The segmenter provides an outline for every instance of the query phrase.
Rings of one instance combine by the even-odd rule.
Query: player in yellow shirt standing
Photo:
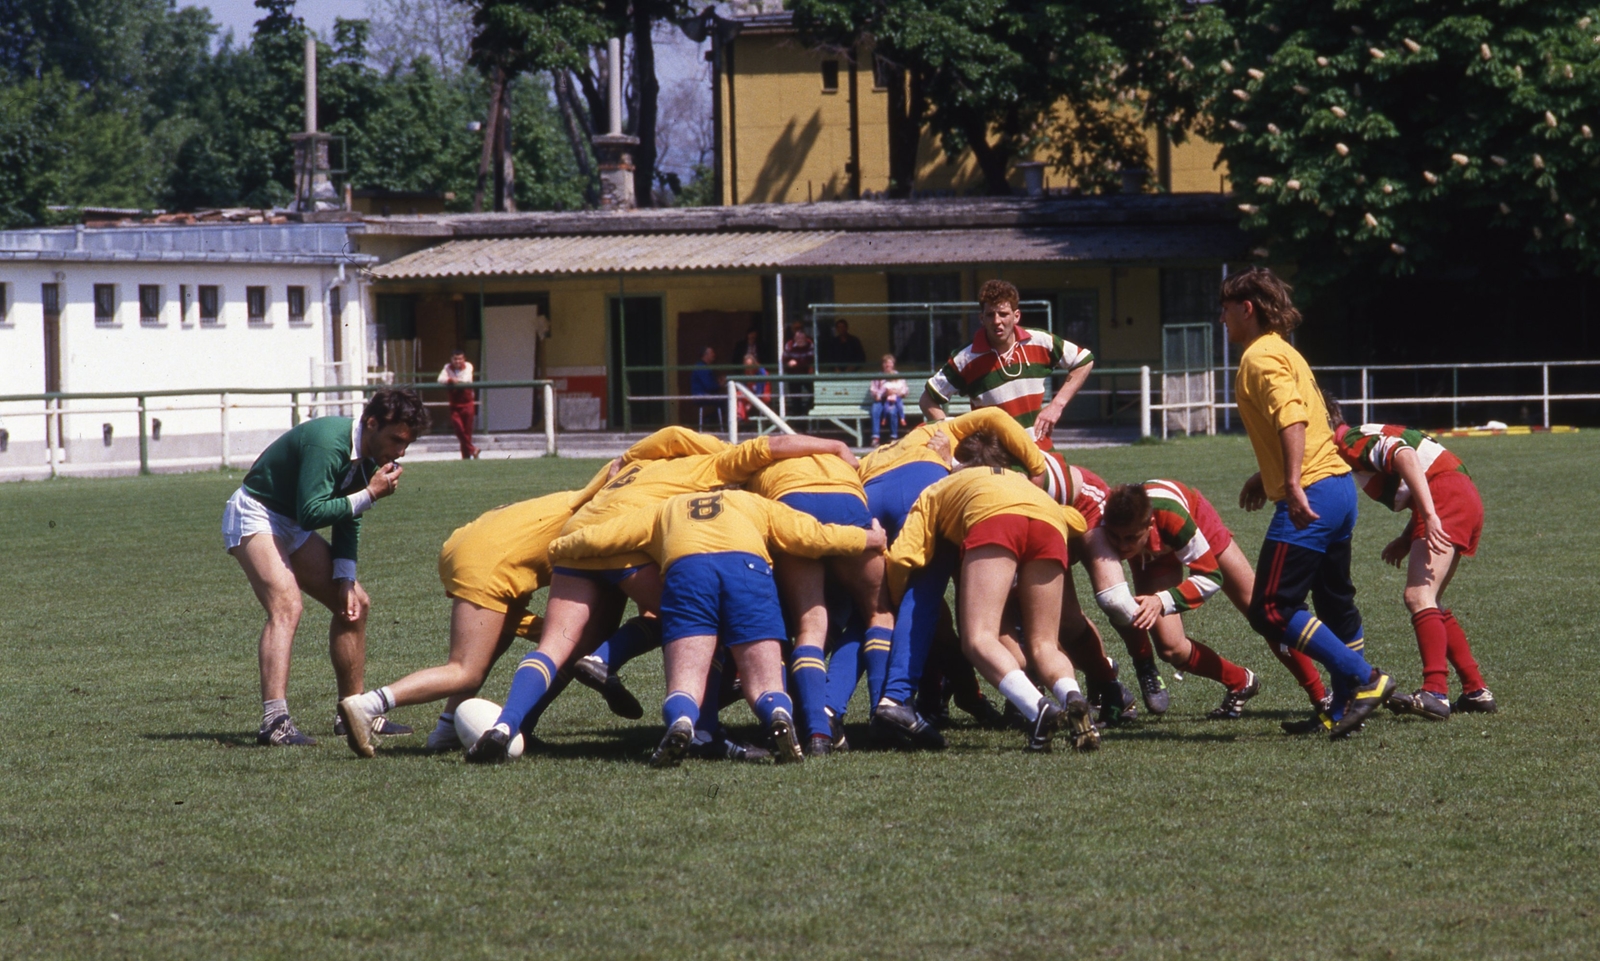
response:
[[[796,733],[793,702],[785,692],[782,640],[787,635],[773,578],[769,544],[789,555],[810,558],[881,551],[887,542],[882,529],[823,523],[784,505],[747,492],[731,490],[671,497],[652,510],[637,510],[559,538],[550,548],[558,564],[637,553],[647,554],[664,571],[661,606],[664,666],[667,692],[662,709],[668,731],[651,760],[653,767],[675,766],[691,744],[717,644],[727,645],[737,666],[747,701],[774,742],[778,764],[804,760]],[[496,725],[482,737],[510,740],[511,731]]]
[[[1249,618],[1253,628],[1280,650],[1298,649],[1328,668],[1335,689],[1331,709],[1311,730],[1326,728],[1335,739],[1349,734],[1395,690],[1392,677],[1370,666],[1362,654],[1363,632],[1350,575],[1351,541],[1357,515],[1357,493],[1349,466],[1341,458],[1328,425],[1321,393],[1305,360],[1284,338],[1302,319],[1291,300],[1289,286],[1266,268],[1253,268],[1225,279],[1221,295],[1221,321],[1231,342],[1243,346],[1236,379],[1236,400],[1260,469],[1246,481],[1240,496],[1241,507],[1253,512],[1270,500],[1276,504],[1258,562]],[[1315,616],[1305,606],[1308,593],[1313,597]]]

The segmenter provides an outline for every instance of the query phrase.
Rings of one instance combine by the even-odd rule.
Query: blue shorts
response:
[[[928,461],[914,461],[895,468],[867,482],[865,488],[869,515],[880,522],[887,532],[890,542],[894,540],[918,497],[928,487],[950,475],[947,467]]]
[[[869,528],[872,520],[866,504],[854,494],[843,492],[801,492],[784,495],[778,501],[823,523]]]
[[[1320,517],[1304,530],[1297,530],[1289,516],[1286,500],[1277,503],[1265,539],[1289,544],[1324,553],[1333,545],[1351,540],[1355,526],[1358,508],[1357,489],[1351,474],[1347,473],[1323,479],[1304,489],[1310,506]]]
[[[591,581],[598,584],[605,584],[616,587],[629,577],[643,569],[643,566],[634,566],[616,569],[602,569],[596,570],[582,569],[557,566],[552,568],[553,573],[558,573]]]
[[[674,562],[665,575],[660,609],[663,644],[685,637],[715,635],[723,645],[733,646],[763,640],[784,640],[787,636],[771,566],[758,555],[735,551],[692,555]]]

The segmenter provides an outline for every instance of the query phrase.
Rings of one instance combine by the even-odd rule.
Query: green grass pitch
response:
[[[1305,711],[1303,695],[1223,599],[1191,616],[1190,632],[1261,674],[1265,688],[1239,723],[1204,721],[1221,688],[1199,678],[1174,683],[1171,714],[1109,733],[1098,755],[1024,756],[1020,736],[956,728],[942,756],[859,752],[788,768],[699,763],[660,773],[642,763],[659,736],[660,658],[645,658],[624,673],[650,710],[644,723],[614,720],[594,694],[575,686],[543,719],[546,752],[494,770],[420,753],[421,734],[385,743],[377,761],[359,762],[331,732],[334,686],[324,647],[325,615],[309,611],[296,650],[290,705],[319,748],[257,750],[256,604],[218,535],[221,508],[239,473],[0,485],[0,958],[878,958],[1592,958],[1600,953],[1600,742],[1596,703],[1600,431],[1576,435],[1451,440],[1479,482],[1489,514],[1480,557],[1465,562],[1448,599],[1469,633],[1503,712],[1433,723],[1381,715],[1349,743],[1283,737],[1278,723]],[[443,658],[449,612],[435,573],[436,550],[452,529],[495,505],[581,484],[594,461],[419,463],[365,522],[362,573],[374,603],[367,681],[376,685]],[[1215,438],[1082,453],[1080,460],[1112,482],[1169,476],[1200,486],[1253,558],[1268,516],[1240,512],[1235,494],[1254,461],[1242,438]],[[1400,595],[1403,577],[1376,558],[1402,521],[1364,499],[1354,569],[1372,659],[1415,688],[1419,661]],[[503,700],[515,658],[496,667],[484,695]],[[433,705],[396,712],[425,732]],[[748,730],[749,711],[737,705],[725,717]]]

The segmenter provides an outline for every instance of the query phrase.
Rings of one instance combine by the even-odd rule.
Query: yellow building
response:
[[[807,46],[799,37],[789,12],[727,17],[713,47],[716,133],[715,169],[722,204],[810,202],[882,195],[890,188],[889,118],[891,77],[865,42],[852,51]],[[1174,145],[1163,133],[1148,130],[1148,149],[1154,168],[1154,185],[1169,193],[1225,193],[1228,187],[1216,146],[1193,137]],[[981,193],[984,180],[969,150],[952,159],[947,157],[937,135],[924,130],[918,146],[915,192],[928,195]],[[1071,186],[1067,172],[1046,163],[1042,176],[1047,189],[1064,191]],[[1009,181],[1018,191],[1024,188],[1023,173],[1014,167]],[[859,164],[859,182],[851,175]]]

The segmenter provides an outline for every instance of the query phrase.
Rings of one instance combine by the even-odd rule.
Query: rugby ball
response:
[[[456,708],[454,724],[460,742],[465,747],[471,747],[491,727],[495,724],[501,712],[501,706],[487,699],[473,698],[462,703]],[[508,749],[508,758],[515,759],[523,754],[525,743],[521,732],[514,734]]]

